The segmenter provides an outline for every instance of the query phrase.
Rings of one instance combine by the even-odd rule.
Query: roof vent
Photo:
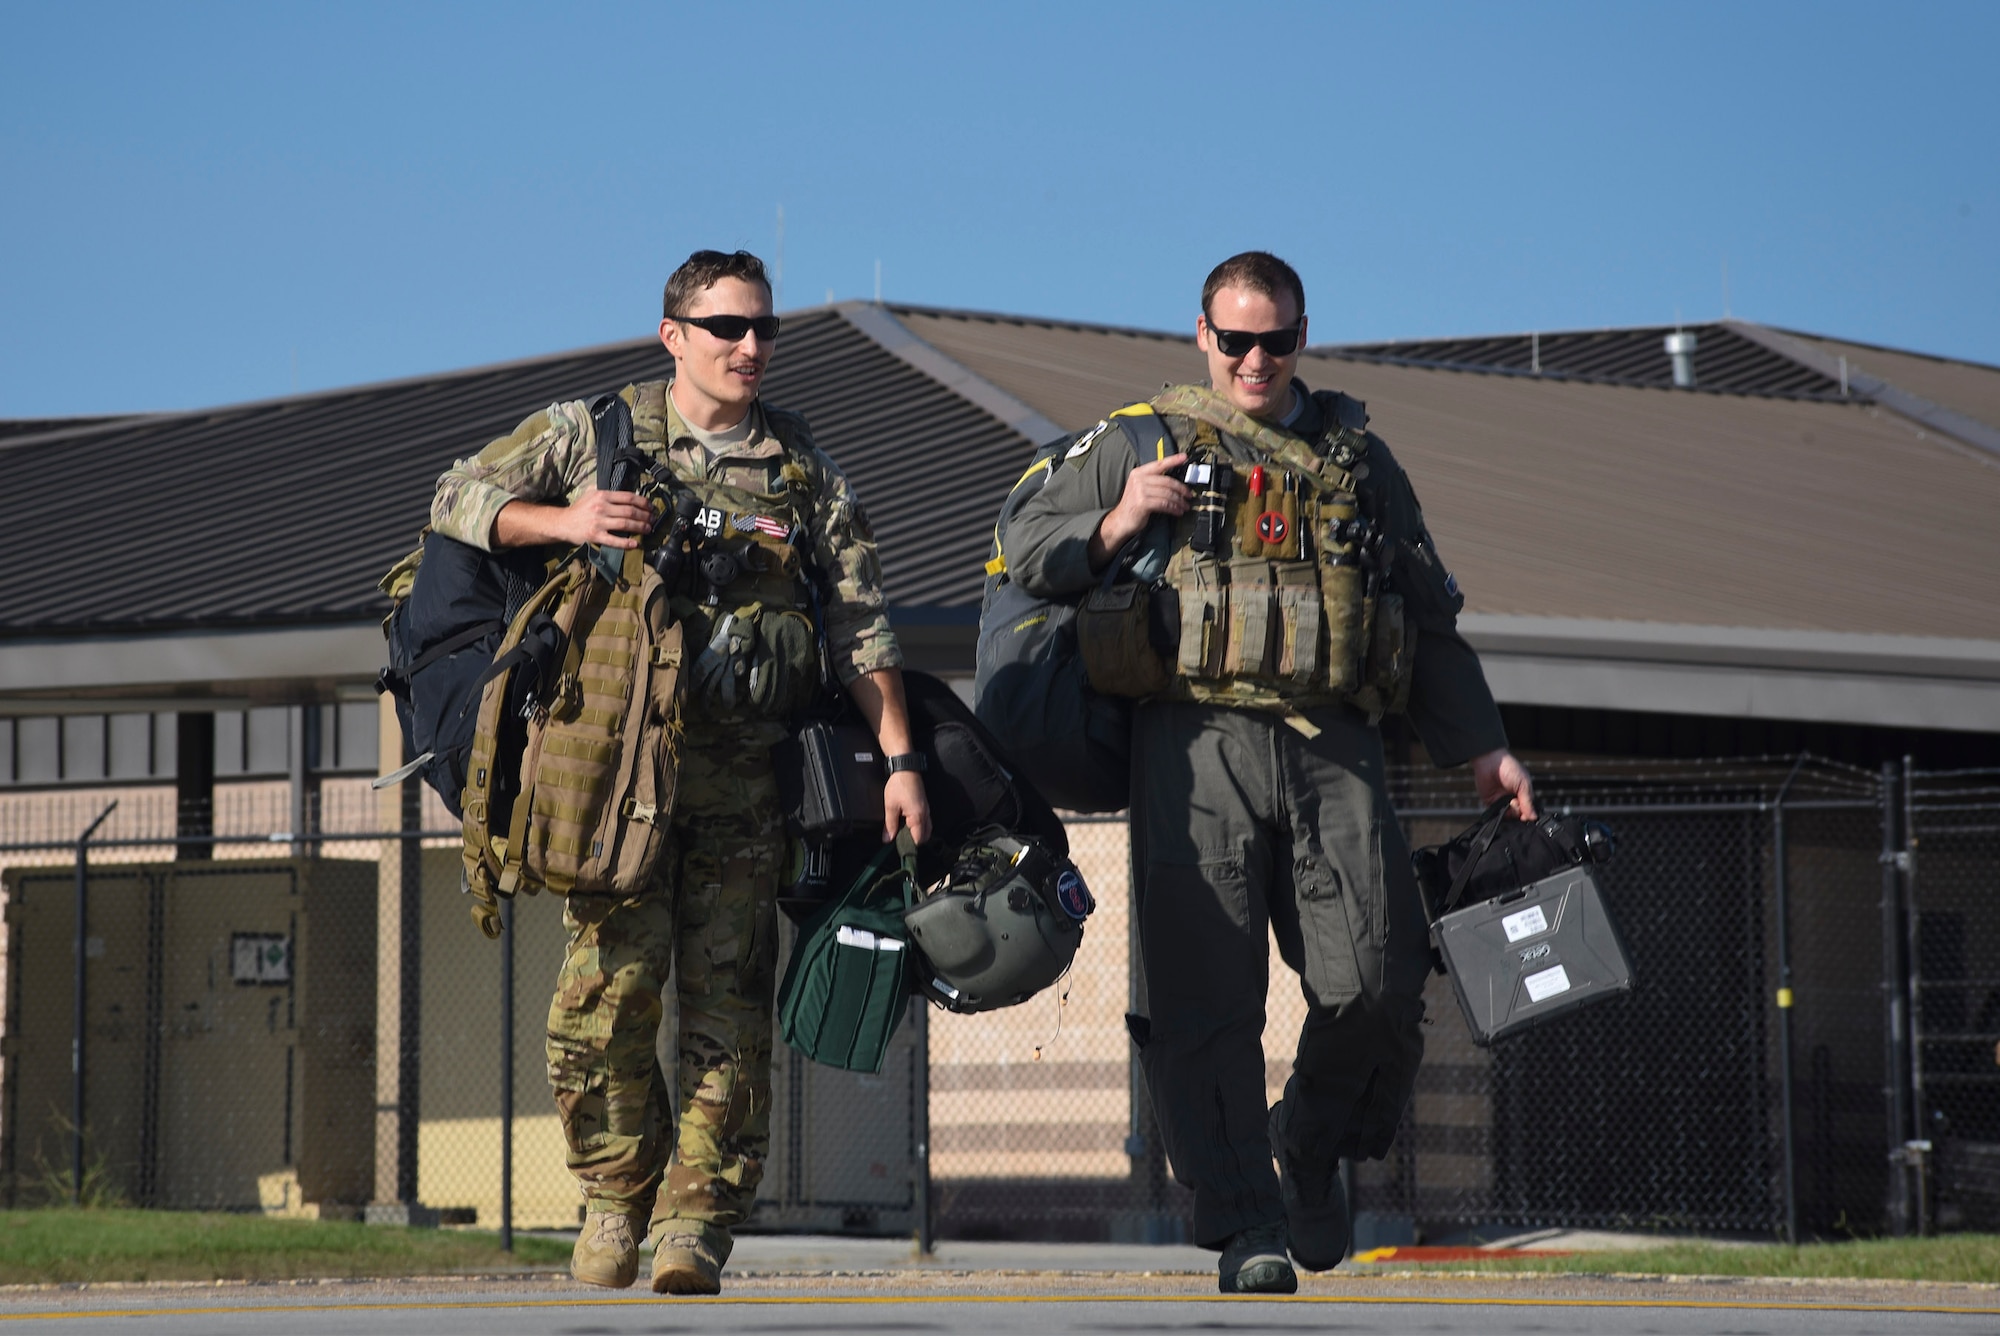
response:
[[[1672,362],[1673,385],[1680,388],[1694,388],[1696,381],[1692,358],[1698,342],[1696,334],[1688,331],[1677,330],[1665,336],[1664,347]]]

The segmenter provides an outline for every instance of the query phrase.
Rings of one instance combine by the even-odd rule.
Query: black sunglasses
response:
[[[760,340],[768,342],[776,340],[781,324],[780,316],[772,315],[749,317],[736,315],[684,316],[671,317],[678,322],[697,326],[726,343],[740,342],[747,333],[754,331]]]
[[[1210,325],[1209,329],[1217,348],[1223,355],[1233,358],[1246,356],[1253,346],[1260,346],[1273,357],[1287,357],[1299,347],[1304,321],[1303,315],[1300,322],[1292,327],[1257,332],[1228,330]]]

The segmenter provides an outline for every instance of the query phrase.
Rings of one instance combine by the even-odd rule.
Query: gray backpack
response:
[[[1063,436],[1038,448],[1029,467],[1006,498],[997,521],[982,602],[976,657],[973,706],[978,719],[1001,743],[1027,780],[1055,807],[1080,812],[1113,812],[1128,806],[1132,701],[1098,694],[1089,686],[1074,624],[1080,597],[1046,600],[1030,594],[1006,574],[1005,539],[1009,520],[1048,482],[1073,440]]]

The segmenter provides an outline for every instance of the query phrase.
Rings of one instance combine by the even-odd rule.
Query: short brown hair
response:
[[[1282,293],[1293,295],[1299,315],[1305,315],[1305,296],[1301,280],[1295,270],[1283,260],[1268,252],[1249,251],[1232,256],[1214,268],[1208,276],[1202,291],[1201,307],[1204,318],[1209,318],[1212,300],[1216,293],[1227,287],[1241,287],[1273,299]]]
[[[768,296],[773,291],[762,260],[746,250],[723,252],[705,249],[694,252],[668,279],[663,293],[663,318],[671,319],[682,313],[697,294],[724,278],[732,277],[764,285]]]

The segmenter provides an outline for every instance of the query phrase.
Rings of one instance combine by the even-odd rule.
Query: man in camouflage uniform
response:
[[[1293,1259],[1312,1270],[1334,1267],[1348,1251],[1349,1219],[1337,1161],[1385,1155],[1413,1085],[1421,1053],[1422,986],[1430,965],[1426,922],[1402,837],[1384,788],[1384,756],[1376,721],[1380,705],[1260,668],[1237,676],[1189,672],[1137,709],[1133,730],[1132,857],[1142,979],[1130,1026],[1175,1176],[1195,1191],[1195,1242],[1219,1250],[1223,1292],[1293,1292]],[[1168,389],[1148,412],[1115,414],[1079,440],[1043,489],[1008,525],[1007,573],[1039,597],[1070,595],[1092,586],[1121,549],[1166,515],[1183,571],[1192,570],[1191,490],[1179,476],[1189,442],[1209,441],[1241,479],[1261,464],[1251,496],[1310,454],[1320,475],[1322,441],[1349,441],[1358,509],[1387,537],[1385,592],[1397,594],[1418,634],[1406,674],[1409,718],[1437,764],[1470,763],[1482,801],[1511,794],[1517,816],[1533,814],[1530,777],[1512,755],[1476,656],[1455,629],[1462,598],[1439,560],[1408,481],[1353,399],[1309,391],[1293,378],[1306,330],[1303,287],[1288,264],[1253,251],[1219,265],[1206,282],[1196,331],[1211,386]],[[1303,980],[1308,1011],[1283,1099],[1267,1111],[1262,1035],[1268,978],[1267,932]],[[1203,635],[1201,588],[1177,588],[1183,639]],[[1256,530],[1269,542],[1288,526],[1267,512]],[[1292,566],[1327,562],[1296,546]]]
[[[785,725],[690,700],[669,852],[660,882],[636,896],[570,895],[564,908],[569,944],[548,1018],[549,1077],[588,1214],[571,1265],[577,1279],[614,1288],[634,1283],[645,1220],[656,1243],[652,1286],[660,1293],[716,1293],[735,1227],[751,1210],[768,1142],[776,890],[787,850],[769,756]],[[929,808],[911,754],[897,643],[886,618],[873,534],[842,472],[802,434],[802,420],[766,410],[756,396],[779,332],[763,267],[753,255],[698,251],[666,284],[660,339],[675,361],[672,382],[628,388],[638,440],[664,441],[664,462],[685,482],[804,497],[803,532],[792,540],[823,579],[823,624],[836,673],[893,762],[885,793],[885,840],[906,823],[920,843],[929,833]],[[431,513],[436,531],[486,549],[552,543],[633,548],[653,519],[649,504],[636,493],[596,491],[597,445],[587,404],[576,400],[549,407],[441,477]],[[671,1103],[655,1050],[670,969],[678,970],[677,1074]]]

